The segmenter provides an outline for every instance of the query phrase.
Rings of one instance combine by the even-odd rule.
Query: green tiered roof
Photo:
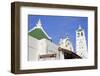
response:
[[[41,39],[46,38],[44,39],[48,39],[48,38],[40,28],[36,28],[36,29],[30,32],[29,31],[29,35],[35,38],[40,40]]]

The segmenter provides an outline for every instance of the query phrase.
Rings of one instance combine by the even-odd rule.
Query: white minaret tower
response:
[[[76,54],[83,58],[87,58],[88,54],[87,56],[87,47],[85,35],[84,29],[80,28],[82,27],[80,25],[76,31]]]

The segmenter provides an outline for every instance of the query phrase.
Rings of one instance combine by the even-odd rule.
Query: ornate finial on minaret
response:
[[[36,27],[41,28],[42,26],[41,27],[42,24],[40,19],[39,19],[36,25]]]
[[[79,25],[76,31],[77,32],[82,31],[83,30],[81,26],[82,25]]]
[[[66,39],[69,40],[69,37],[67,33],[66,35]]]
[[[82,29],[81,25],[79,25],[78,29]]]

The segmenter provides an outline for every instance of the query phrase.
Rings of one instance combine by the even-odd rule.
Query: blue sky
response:
[[[67,34],[69,37],[71,42],[72,42],[74,49],[75,51],[76,41],[76,31],[75,33],[76,29],[80,26],[79,25],[84,29],[86,37],[86,41],[87,43],[88,35],[88,18],[86,17],[82,17],[68,16],[57,16],[43,15],[28,15],[28,31],[34,27],[38,21],[40,19],[42,23],[42,26],[44,29],[52,39],[53,42],[57,44],[58,44],[61,37],[65,38]]]

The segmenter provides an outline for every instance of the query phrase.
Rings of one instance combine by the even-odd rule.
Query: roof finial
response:
[[[66,34],[66,39],[69,40],[69,36],[67,35]]]
[[[41,27],[42,24],[40,19],[39,19],[36,25],[38,28],[42,28]]]
[[[78,29],[82,29],[81,25],[80,24]]]

